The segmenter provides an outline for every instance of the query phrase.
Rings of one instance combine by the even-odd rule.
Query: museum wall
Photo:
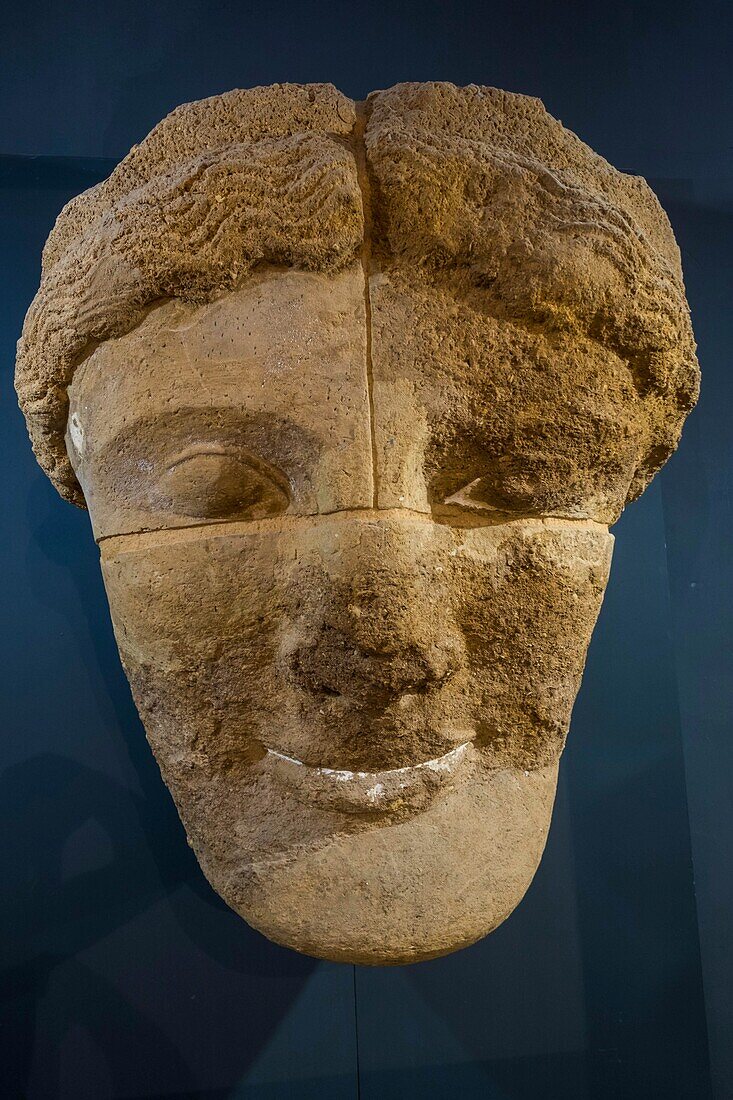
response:
[[[733,792],[730,727],[731,554],[729,314],[733,212],[729,172],[731,93],[716,84],[726,20],[687,20],[683,5],[627,5],[585,16],[575,4],[555,9],[468,5],[401,4],[385,29],[385,9],[330,5],[208,6],[187,0],[114,9],[82,4],[13,9],[2,17],[17,46],[0,74],[4,102],[13,104],[0,120],[0,326],[2,447],[7,488],[2,516],[3,716],[0,781],[6,871],[1,903],[3,1095],[33,1098],[365,1098],[465,1096],[523,1100],[733,1097],[733,883],[727,868]],[[618,524],[612,574],[573,718],[547,852],[528,894],[514,915],[486,940],[453,956],[405,968],[363,968],[319,962],[270,944],[231,912],[204,881],[145,739],[117,654],[87,515],[60,500],[33,460],[12,390],[15,339],[38,282],[40,249],[63,203],[99,179],[170,107],[227,88],[280,80],[332,80],[351,96],[407,78],[483,82],[540,95],[547,108],[620,168],[647,175],[669,214],[680,245],[703,374],[702,397],[671,463]]]

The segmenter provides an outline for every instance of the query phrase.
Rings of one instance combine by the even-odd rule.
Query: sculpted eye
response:
[[[574,455],[564,455],[525,448],[519,453],[507,452],[486,462],[484,473],[443,498],[443,508],[454,515],[457,511],[480,513],[490,519],[502,520],[502,516],[526,517],[535,516],[571,516],[578,517],[588,514],[583,493],[588,486],[578,485],[578,469]]]
[[[524,513],[531,512],[536,505],[537,489],[537,479],[527,471],[519,469],[497,470],[490,475],[476,478],[445,499],[445,505],[484,511],[519,512]]]
[[[221,518],[260,519],[285,512],[289,504],[287,483],[281,474],[257,459],[205,446],[199,446],[189,450],[171,462],[158,481],[154,495],[156,505],[177,513],[199,518]]]

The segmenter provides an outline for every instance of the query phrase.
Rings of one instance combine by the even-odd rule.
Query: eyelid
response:
[[[445,498],[443,503],[446,505],[455,505],[474,508],[489,511],[498,511],[495,507],[479,500],[471,499],[465,499],[466,494],[485,479],[482,475],[459,488],[456,492]]]
[[[234,448],[228,448],[219,444],[197,443],[186,448],[172,459],[166,463],[165,468],[168,472],[189,459],[201,456],[209,456],[231,458],[243,464],[256,465]]]
[[[214,457],[231,459],[239,463],[243,468],[251,470],[255,475],[268,480],[288,496],[292,495],[293,487],[291,481],[285,473],[266,459],[262,459],[239,447],[218,443],[201,441],[191,444],[168,461],[164,467],[165,473],[170,473],[185,462],[198,457]]]
[[[291,487],[284,474],[265,460],[244,451],[241,447],[217,441],[199,441],[190,444],[167,458],[165,466],[143,490],[147,506],[159,511],[215,520],[231,516],[257,518],[286,512],[292,499]]]

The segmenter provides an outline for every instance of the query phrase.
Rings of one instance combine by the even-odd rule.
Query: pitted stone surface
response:
[[[616,171],[546,113],[539,101],[489,88],[404,83],[356,105],[328,85],[283,85],[231,93],[179,108],[135,148],[107,181],[68,204],[46,245],[42,281],[19,344],[18,389],[39,460],[65,496],[89,507],[120,652],[154,752],[207,878],[236,911],[274,940],[320,957],[367,963],[402,963],[444,954],[486,935],[517,906],[539,863],[551,817],[558,765],[610,566],[613,522],[673,450],[697,393],[698,369],[677,248],[666,218],[645,181]]]

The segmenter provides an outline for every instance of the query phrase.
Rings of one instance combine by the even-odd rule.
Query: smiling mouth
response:
[[[472,743],[467,741],[439,757],[409,766],[372,772],[356,771],[308,765],[298,759],[271,748],[267,749],[264,765],[277,779],[308,800],[314,800],[328,808],[355,813],[379,813],[404,810],[416,811],[424,808],[440,790],[452,784],[465,770],[473,754]]]

